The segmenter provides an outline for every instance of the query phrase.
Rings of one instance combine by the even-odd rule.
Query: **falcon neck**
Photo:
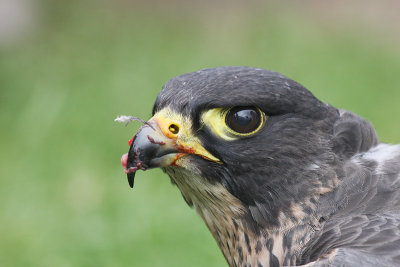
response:
[[[295,265],[296,259],[303,247],[310,239],[313,232],[312,224],[306,217],[302,224],[298,220],[294,221],[284,214],[279,215],[280,226],[273,227],[259,231],[256,233],[251,229],[250,225],[246,220],[250,219],[249,212],[242,202],[231,194],[220,184],[211,184],[206,182],[204,178],[194,175],[190,173],[189,179],[184,170],[177,171],[172,169],[166,169],[167,172],[180,189],[186,201],[196,209],[197,213],[201,216],[217,242],[227,261],[230,266],[258,266],[271,267],[289,265]],[[305,215],[298,210],[298,216]]]

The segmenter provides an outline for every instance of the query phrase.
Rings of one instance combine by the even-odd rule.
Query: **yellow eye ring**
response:
[[[234,108],[224,109],[223,112],[223,120],[226,126],[228,132],[234,135],[243,137],[250,136],[256,133],[263,127],[265,120],[265,114],[257,107],[232,107]]]
[[[207,126],[214,135],[224,140],[229,141],[233,141],[238,139],[242,137],[247,137],[252,135],[258,132],[265,124],[267,117],[264,112],[262,112],[259,108],[255,107],[249,107],[252,109],[259,115],[260,122],[252,129],[248,132],[242,133],[235,131],[228,126],[226,122],[226,118],[230,111],[236,108],[245,108],[243,107],[234,107],[230,108],[214,108],[203,112],[201,116],[201,126]]]

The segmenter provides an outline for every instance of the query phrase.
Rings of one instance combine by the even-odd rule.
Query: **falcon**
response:
[[[156,99],[153,109],[153,117],[147,120],[130,142],[129,153],[123,155],[121,161],[132,187],[136,171],[160,167],[180,190],[186,202],[196,210],[211,232],[230,266],[400,266],[400,146],[380,143],[372,125],[362,118],[348,111],[336,108],[319,100],[303,86],[278,73],[258,68],[242,67],[220,67],[201,70],[173,78],[166,83]],[[119,117],[118,121],[140,120],[133,117]]]

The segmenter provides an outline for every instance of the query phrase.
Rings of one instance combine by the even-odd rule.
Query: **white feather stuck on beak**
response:
[[[127,126],[130,123],[128,122],[134,121],[138,121],[144,124],[148,124],[148,122],[144,120],[137,117],[130,116],[124,115],[120,115],[122,116],[119,116],[114,120],[115,122],[126,123]]]

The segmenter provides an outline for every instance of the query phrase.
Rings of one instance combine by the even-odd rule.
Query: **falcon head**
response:
[[[280,233],[300,225],[316,227],[323,216],[318,209],[318,199],[333,190],[340,181],[343,161],[355,153],[367,149],[368,144],[353,144],[352,140],[365,132],[349,131],[340,125],[348,124],[360,127],[368,123],[353,123],[354,115],[349,115],[343,124],[339,110],[320,101],[301,85],[278,73],[262,69],[245,67],[222,67],[202,70],[173,78],[166,83],[157,98],[153,108],[153,117],[144,124],[132,140],[129,152],[121,158],[132,187],[136,170],[161,167],[178,187],[187,203],[195,208],[210,229],[230,264],[238,265],[253,253],[261,253],[264,248],[271,253],[268,261],[282,263],[280,256],[289,245],[267,247],[265,242],[277,240]],[[279,241],[293,244],[299,240]],[[264,243],[261,249],[259,243],[262,238]],[[273,253],[274,248],[283,252]],[[373,140],[374,132],[369,133]]]

